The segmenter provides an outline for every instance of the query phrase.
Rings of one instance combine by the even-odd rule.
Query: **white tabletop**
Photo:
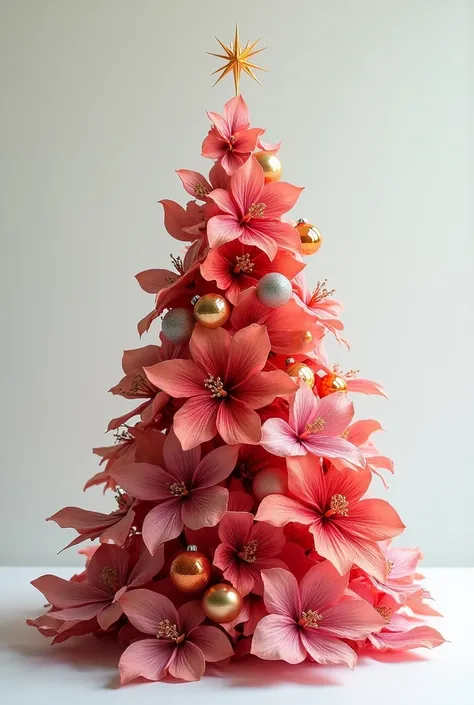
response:
[[[441,705],[474,703],[474,612],[472,606],[474,591],[474,568],[425,569],[427,587],[437,599],[436,606],[446,617],[431,621],[450,642],[432,651],[420,650],[399,655],[381,654],[376,660],[366,657],[361,658],[354,672],[342,667],[323,667],[310,663],[293,666],[280,662],[244,661],[230,664],[224,672],[214,671],[197,683],[138,683],[120,687],[116,665],[121,650],[92,637],[72,640],[54,647],[34,629],[25,625],[25,618],[38,616],[45,599],[28,582],[36,576],[50,571],[68,578],[74,569],[29,568],[0,568],[0,704],[5,705],[98,705],[115,704],[146,705],[169,701],[176,705],[207,705],[218,702],[231,705],[244,702],[248,705],[279,705],[317,703],[324,705],[358,704],[376,705]]]

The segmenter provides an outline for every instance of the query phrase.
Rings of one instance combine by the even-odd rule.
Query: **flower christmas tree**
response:
[[[198,680],[208,664],[253,655],[261,659],[355,665],[360,648],[400,650],[441,645],[443,637],[420,619],[437,613],[424,601],[430,596],[418,581],[419,550],[391,547],[391,540],[405,529],[400,517],[387,501],[367,497],[373,476],[393,471],[392,461],[379,453],[371,438],[382,426],[373,419],[354,420],[353,393],[385,394],[380,385],[329,366],[323,346],[328,335],[343,343],[340,304],[322,282],[311,290],[304,277],[305,257],[317,253],[323,238],[311,223],[283,219],[297,202],[301,189],[280,180],[279,146],[262,142],[263,129],[250,127],[247,107],[238,90],[241,70],[253,76],[255,43],[241,47],[237,32],[232,47],[224,47],[222,76],[233,71],[237,96],[226,103],[222,114],[208,113],[212,125],[202,145],[202,155],[213,161],[208,177],[183,168],[177,172],[190,199],[184,207],[170,200],[162,200],[166,231],[186,249],[184,259],[172,257],[175,270],[149,269],[136,276],[142,289],[156,296],[153,310],[137,325],[142,335],[155,319],[163,315],[159,341],[123,354],[124,377],[110,391],[139,404],[109,424],[117,444],[95,450],[105,468],[87,482],[115,492],[118,508],[108,515],[68,506],[49,518],[60,526],[77,530],[70,547],[91,539],[99,542],[82,550],[88,560],[85,570],[68,581],[48,574],[33,581],[51,606],[44,615],[28,622],[55,643],[90,633],[115,637],[124,649],[119,665],[122,683],[138,678]]]

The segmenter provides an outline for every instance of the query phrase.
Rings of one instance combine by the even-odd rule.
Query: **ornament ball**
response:
[[[225,297],[216,293],[210,293],[202,296],[197,299],[194,304],[194,315],[196,320],[204,327],[214,329],[220,327],[225,324],[229,317],[231,312],[231,308],[229,303]]]
[[[322,236],[318,229],[313,225],[309,223],[303,218],[297,221],[296,229],[300,237],[302,254],[308,256],[316,253],[319,249],[322,243]]]
[[[345,379],[333,373],[329,373],[320,378],[317,378],[316,382],[317,392],[320,397],[324,397],[335,392],[347,392],[347,385]]]
[[[168,311],[163,318],[162,323],[162,331],[164,336],[171,342],[177,344],[188,342],[194,329],[195,321],[191,312],[183,308],[175,308]]]
[[[282,495],[287,492],[288,486],[287,474],[285,470],[281,468],[265,468],[256,475],[253,481],[252,488],[255,497],[259,502],[265,497],[272,494],[278,494]]]
[[[313,371],[309,366],[302,362],[297,362],[292,358],[286,359],[287,365],[285,372],[292,377],[297,377],[300,379],[311,389],[314,387],[315,381],[315,375]]]
[[[242,606],[242,598],[240,594],[231,584],[220,583],[210,587],[205,593],[202,600],[202,607],[207,617],[212,620],[219,623],[227,623],[233,621],[240,613]]]
[[[171,563],[170,570],[170,577],[171,581],[176,588],[182,592],[195,592],[204,588],[209,582],[212,572],[210,561],[205,555],[198,551],[196,545],[190,545],[185,552],[178,554]]]
[[[282,166],[278,157],[274,153],[262,151],[254,154],[255,158],[263,169],[264,175],[265,183],[275,182],[280,180],[281,176]]]
[[[276,308],[285,304],[289,301],[292,295],[292,285],[289,279],[283,275],[277,272],[271,272],[264,275],[257,284],[256,291],[256,296],[261,303],[271,308]]]

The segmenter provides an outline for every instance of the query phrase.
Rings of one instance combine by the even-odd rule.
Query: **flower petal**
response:
[[[205,662],[204,655],[200,648],[187,639],[174,651],[174,657],[170,662],[168,668],[170,674],[178,679],[186,681],[196,681],[200,679],[205,670]]]
[[[242,216],[246,215],[252,205],[263,199],[260,198],[264,185],[264,175],[261,167],[256,160],[252,158],[247,160],[244,165],[237,170],[232,176],[230,182],[230,188],[233,198],[234,198]]]
[[[219,525],[219,536],[220,540],[223,544],[227,544],[238,551],[248,542],[251,530],[253,526],[253,515],[247,512],[227,512],[223,518]]]
[[[200,626],[193,630],[190,639],[193,643],[201,649],[207,662],[218,662],[231,657],[234,652],[230,642],[225,633],[216,627],[212,626]]]
[[[130,496],[140,499],[154,501],[168,499],[170,498],[170,485],[175,481],[174,477],[159,466],[148,463],[131,463],[133,464],[118,466],[113,465],[109,474]]]
[[[343,438],[323,436],[319,434],[311,434],[303,439],[302,442],[308,452],[321,457],[330,459],[333,458],[341,458],[354,465],[359,468],[364,468],[366,464],[366,460],[358,448]]]
[[[239,330],[232,336],[227,357],[226,381],[232,389],[243,384],[257,373],[261,371],[265,365],[270,351],[270,342],[266,328],[257,324],[253,324]]]
[[[224,515],[226,511],[228,500],[228,491],[225,487],[216,486],[202,489],[193,490],[182,506],[182,519],[185,526],[193,530],[217,525]]]
[[[252,526],[250,533],[249,540],[256,540],[258,543],[256,554],[258,563],[263,559],[274,557],[280,553],[285,543],[285,537],[282,529],[263,522],[257,522]]]
[[[219,404],[216,422],[217,430],[227,444],[231,445],[244,443],[249,444],[258,444],[261,439],[261,423],[260,418],[256,412],[237,399],[231,398]]]
[[[66,580],[50,574],[46,574],[32,581],[31,584],[41,592],[49,603],[60,609],[74,607],[97,602],[108,598],[104,590],[100,590],[85,583]]]
[[[296,522],[305,525],[311,525],[317,518],[315,511],[293,499],[289,497],[278,495],[269,495],[262,500],[258,508],[255,518],[258,521],[265,521],[275,526],[281,527],[291,522]]]
[[[216,485],[222,482],[230,475],[236,464],[239,450],[239,446],[222,446],[213,450],[205,456],[197,466],[193,474],[192,483],[194,488],[202,489]]]
[[[174,398],[186,398],[198,395],[202,395],[205,390],[203,369],[191,360],[176,359],[174,360],[167,360],[148,367],[144,368],[145,373],[150,382]]]
[[[329,560],[325,560],[313,566],[302,579],[300,585],[301,602],[303,610],[313,609],[319,612],[323,610],[326,615],[325,608],[337,602],[343,594],[348,582],[348,575],[341,576]]]
[[[292,209],[304,188],[294,186],[286,182],[272,182],[265,185],[260,199],[266,204],[265,215],[268,218],[279,218],[285,213]]]
[[[372,541],[380,541],[397,536],[404,530],[405,526],[402,522],[398,514],[390,504],[384,500],[376,499],[367,499],[356,503],[351,509],[349,517],[344,521],[345,529],[349,534],[364,539]]]
[[[287,396],[292,394],[297,390],[297,386],[289,376],[281,370],[275,370],[266,372],[259,372],[250,377],[244,385],[240,385],[233,389],[233,396],[254,409],[258,409],[269,404],[278,396]]]
[[[305,455],[307,451],[303,445],[299,440],[295,432],[291,427],[284,419],[276,418],[269,418],[262,426],[262,435],[261,444],[265,450],[276,455],[281,457],[298,456]]]
[[[306,385],[302,385],[296,393],[290,403],[289,419],[289,423],[298,436],[305,431],[305,427],[310,421],[314,420],[317,415],[318,401],[311,389]]]
[[[135,589],[124,593],[119,600],[124,612],[132,624],[140,631],[146,634],[152,634],[156,636],[159,630],[160,623],[164,620],[169,620],[171,624],[175,624],[179,627],[180,625],[178,613],[172,602],[165,596],[151,590],[143,589]]]
[[[173,476],[174,480],[182,481],[189,488],[191,484],[194,472],[199,463],[201,456],[200,446],[186,451],[183,450],[180,442],[172,428],[166,437],[163,449],[163,454],[165,465],[169,474]],[[168,498],[169,496],[169,487],[168,489]]]
[[[145,678],[151,681],[157,681],[162,679],[167,673],[168,665],[176,647],[174,643],[168,641],[160,640],[156,639],[146,639],[134,642],[123,652],[119,662],[119,667],[121,683],[124,684],[139,677]]]
[[[176,172],[180,178],[185,189],[192,197],[198,200],[205,200],[205,198],[212,190],[212,188],[206,179],[199,173],[195,171],[185,169],[181,169]]]
[[[289,663],[294,664],[300,663],[305,660],[306,655],[301,643],[299,630],[293,619],[277,614],[270,614],[262,618],[257,625],[252,640],[251,653],[262,659],[269,660],[283,660]]]
[[[143,524],[143,540],[150,553],[154,555],[160,545],[178,536],[183,529],[182,510],[183,501],[179,498],[163,502],[152,509],[145,518]]]
[[[129,561],[129,554],[125,549],[113,544],[102,544],[94,553],[87,566],[86,573],[89,584],[112,595],[127,584],[127,580]],[[104,571],[106,571],[110,574],[104,580]]]
[[[226,243],[240,238],[244,232],[244,227],[239,224],[239,220],[233,215],[219,215],[211,217],[207,224],[207,235],[210,247],[212,248],[216,248]]]
[[[295,577],[287,570],[280,568],[272,568],[267,570],[262,570],[262,578],[264,586],[264,600],[266,608],[269,612],[284,616],[298,622],[301,616],[301,602],[298,584]]]
[[[187,400],[183,406],[175,415],[173,421],[173,427],[177,436],[179,439],[184,450],[188,450],[206,441],[210,440],[216,435],[217,431],[216,421],[220,403],[209,395],[195,397]],[[198,418],[200,423],[195,423]]]
[[[220,376],[222,380],[226,380],[226,373],[232,339],[228,331],[221,327],[214,329],[208,329],[197,324],[189,343],[189,348],[193,358],[207,375]],[[204,379],[202,379],[201,386],[204,390]]]
[[[181,631],[187,635],[204,621],[206,617],[201,605],[201,601],[197,600],[191,600],[178,608],[179,622]]]
[[[353,670],[357,661],[357,653],[344,642],[340,640],[322,633],[320,629],[311,629],[305,628],[301,630],[301,640],[308,653],[317,663],[324,664],[340,664],[347,665]]]
[[[361,599],[345,599],[324,611],[323,619],[320,624],[321,629],[326,633],[336,637],[349,639],[357,641],[366,639],[371,633],[379,631],[385,626],[385,621],[375,609],[367,602]]]

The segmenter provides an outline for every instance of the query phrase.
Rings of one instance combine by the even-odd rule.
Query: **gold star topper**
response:
[[[229,47],[216,37],[216,39],[226,54],[219,54],[207,52],[210,55],[223,59],[226,63],[210,75],[220,74],[214,85],[232,71],[234,80],[235,92],[238,96],[240,92],[240,79],[242,70],[254,80],[261,85],[258,79],[252,69],[264,71],[267,70],[249,61],[253,57],[267,48],[254,49],[260,40],[260,38],[253,42],[248,41],[243,48],[240,43],[238,26],[236,25],[234,40]]]

